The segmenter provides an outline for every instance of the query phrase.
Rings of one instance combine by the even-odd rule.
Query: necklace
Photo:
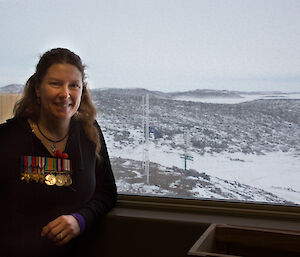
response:
[[[58,140],[52,140],[45,135],[44,134],[41,130],[37,122],[36,124],[38,129],[41,135],[46,139],[52,143],[52,152],[55,153],[57,149],[56,144],[62,141],[68,136],[69,132],[68,130],[67,134],[64,137]]]

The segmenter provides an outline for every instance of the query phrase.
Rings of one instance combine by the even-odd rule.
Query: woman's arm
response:
[[[92,198],[87,205],[87,206],[77,211],[78,214],[82,215],[86,223],[86,227],[89,228],[97,218],[103,216],[113,208],[116,203],[117,197],[117,191],[115,181],[110,162],[104,138],[101,130],[97,122],[94,123],[98,131],[101,145],[100,155],[102,159],[96,161],[95,170],[96,184],[96,188],[94,194]]]

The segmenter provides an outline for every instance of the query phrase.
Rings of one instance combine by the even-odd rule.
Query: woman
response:
[[[0,126],[0,166],[2,218],[2,235],[0,251],[0,256],[69,256],[79,235],[93,226],[94,222],[108,212],[115,204],[117,195],[115,183],[104,139],[100,128],[95,120],[96,110],[91,101],[86,85],[84,67],[79,56],[67,49],[57,48],[47,52],[41,57],[34,74],[30,77],[25,86],[23,98],[16,104],[14,111],[15,117]]]

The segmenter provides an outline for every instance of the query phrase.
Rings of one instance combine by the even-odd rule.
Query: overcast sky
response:
[[[163,91],[180,91],[205,88],[252,91],[265,90],[300,91],[300,0],[144,0],[0,0],[0,86],[15,83],[24,83],[33,72],[40,54],[54,47],[67,47],[79,54],[87,66],[88,81],[91,88],[124,87],[139,87]]]

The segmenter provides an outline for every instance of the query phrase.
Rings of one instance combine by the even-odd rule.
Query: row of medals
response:
[[[72,179],[70,174],[60,174],[62,173],[55,175],[54,173],[50,173],[46,175],[44,174],[35,173],[29,174],[30,173],[28,173],[22,174],[21,179],[22,180],[26,180],[28,183],[31,179],[32,180],[36,182],[44,183],[51,186],[51,185],[62,186],[70,186],[72,183]]]

